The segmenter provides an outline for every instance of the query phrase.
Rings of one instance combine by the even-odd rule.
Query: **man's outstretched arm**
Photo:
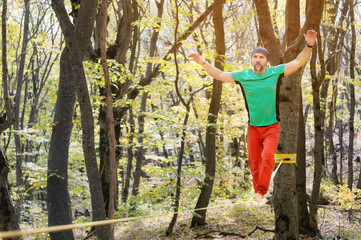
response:
[[[308,30],[306,34],[304,34],[305,40],[307,44],[301,53],[294,60],[290,62],[285,64],[284,76],[285,75],[286,76],[294,72],[299,68],[306,64],[307,61],[312,51],[312,45],[313,47],[316,41],[317,33],[317,32],[313,30]]]
[[[209,75],[215,79],[223,82],[234,83],[236,83],[235,82],[232,77],[230,72],[224,72],[213,66],[206,61],[197,53],[192,53],[188,55],[188,59],[191,61],[193,61],[202,66]]]

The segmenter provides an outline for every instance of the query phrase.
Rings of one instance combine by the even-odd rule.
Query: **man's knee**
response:
[[[264,167],[267,167],[271,169],[272,171],[275,165],[274,154],[272,153],[264,153],[263,156],[263,161],[264,161],[263,163]]]

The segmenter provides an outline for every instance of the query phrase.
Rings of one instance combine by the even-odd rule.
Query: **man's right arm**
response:
[[[209,75],[215,79],[223,82],[234,83],[235,83],[232,76],[230,72],[224,72],[213,66],[206,61],[197,53],[191,53],[188,57],[190,61],[193,61],[202,66]]]

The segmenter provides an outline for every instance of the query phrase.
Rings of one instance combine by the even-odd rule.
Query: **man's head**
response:
[[[266,71],[266,67],[269,59],[270,57],[270,53],[265,48],[261,47],[258,47],[254,49],[252,53],[252,64],[254,68],[254,72],[258,74],[264,73]]]

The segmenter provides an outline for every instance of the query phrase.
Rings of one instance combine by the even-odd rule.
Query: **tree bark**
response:
[[[338,0],[334,7],[329,10],[332,18],[330,22],[336,23],[330,28],[326,28],[326,34],[331,37],[326,38],[329,59],[326,62],[326,68],[328,75],[332,76],[335,75],[338,68],[338,46],[343,46],[344,37],[346,32],[338,26],[342,26],[347,14],[349,5],[346,0],[342,6]],[[327,77],[322,85],[322,88],[320,93],[322,114],[322,119],[326,119],[326,115],[327,101],[328,91],[331,79],[330,77]],[[322,129],[324,137],[324,142],[328,145],[327,138],[327,129],[326,131],[324,120],[322,122]],[[328,155],[323,153],[322,165],[327,168],[327,164]],[[337,21],[336,17],[338,14],[338,12],[341,12],[339,20]]]
[[[8,175],[10,168],[7,163],[5,154],[0,143],[0,231],[12,231],[21,230],[18,222],[18,218],[11,198],[9,181],[8,180]],[[10,103],[10,99],[8,93],[8,78],[7,55],[7,0],[3,0],[2,3],[2,56],[2,75],[3,95],[3,99],[7,116],[5,121],[0,127],[0,134],[2,134],[6,129],[10,128],[13,123],[12,108]],[[17,240],[21,238],[12,238],[12,240]],[[0,117],[5,117],[4,115]]]
[[[107,59],[114,59],[121,65],[125,66],[127,50],[130,44],[132,33],[132,22],[137,20],[133,18],[132,13],[133,9],[130,0],[121,0],[122,16],[118,26],[117,38],[114,44],[107,49]],[[99,111],[100,139],[99,147],[100,157],[100,164],[101,178],[107,215],[110,213],[108,212],[111,192],[111,179],[110,175],[113,170],[111,166],[109,156],[110,147],[107,124],[107,109],[100,105]],[[122,109],[118,107],[113,109],[114,115],[114,127],[116,145],[120,144],[119,139],[121,132],[121,122],[126,118],[125,114],[127,109]],[[118,87],[112,87],[111,92],[116,95],[115,99],[122,97],[128,89],[131,82],[128,78],[124,84],[118,82]],[[98,30],[95,35],[95,42],[100,44],[99,35],[100,25],[104,25],[106,19],[98,17],[96,25]],[[117,161],[121,155],[121,149],[117,147]],[[105,97],[105,93],[104,89],[100,89],[100,95]],[[101,46],[96,45],[96,49]]]
[[[139,188],[141,175],[141,171],[142,163],[144,159],[144,151],[145,151],[143,143],[144,141],[144,135],[143,137],[144,130],[145,116],[147,97],[148,99],[148,93],[144,92],[142,96],[141,104],[138,119],[138,145],[136,159],[136,164],[134,172],[134,177],[132,193],[133,199],[131,203],[131,209],[134,210],[136,205],[135,200],[139,192]]]
[[[275,226],[275,239],[297,239],[299,236],[298,213],[298,206],[296,196],[295,166],[290,164],[283,164],[274,179],[274,188]],[[260,34],[265,47],[269,50],[272,56],[270,60],[271,65],[277,65],[283,62],[288,62],[294,59],[301,51],[305,47],[303,33],[310,29],[318,30],[322,17],[324,1],[315,0],[309,1],[310,7],[307,12],[306,22],[291,46],[286,51],[283,58],[278,41],[274,33],[271,18],[269,12],[268,2],[265,0],[255,0],[260,30]],[[280,141],[278,147],[278,153],[297,153],[297,141],[299,117],[299,101],[300,81],[302,77],[303,67],[291,75],[283,79],[281,85],[279,102],[281,123]]]
[[[11,127],[14,121],[13,114],[13,110],[11,105],[11,101],[9,97],[8,79],[8,75],[7,52],[7,0],[3,0],[2,3],[2,17],[1,30],[2,40],[1,44],[2,48],[2,61],[1,59],[2,65],[2,80],[3,88],[2,86],[3,94],[3,99],[6,111],[1,117],[5,119],[4,123],[0,124],[0,134],[1,134],[6,130]]]
[[[222,89],[222,82],[213,79],[213,85],[212,96],[208,116],[206,134],[206,156],[205,177],[204,182],[201,188],[201,192],[195,208],[203,208],[208,206],[213,187],[216,165],[216,135],[217,127],[216,127],[218,112],[219,112]],[[214,0],[213,23],[214,23],[216,47],[217,56],[215,60],[215,66],[222,71],[224,68],[224,61],[223,57],[225,53],[225,47],[224,30],[222,13],[224,0]],[[206,209],[202,210],[197,210],[193,216],[192,220],[191,227],[196,227],[201,225],[205,225]]]
[[[343,142],[344,130],[343,123],[342,119],[338,119],[336,124],[338,127],[338,142],[340,147],[339,150],[339,163],[340,179],[340,183],[343,184],[343,161],[344,155],[343,153],[344,149]],[[344,99],[339,100],[342,102],[343,100]]]
[[[128,121],[129,125],[129,133],[128,142],[129,146],[127,148],[127,159],[128,159],[125,177],[125,181],[124,186],[122,190],[122,203],[126,203],[129,194],[129,190],[131,175],[132,170],[133,166],[133,156],[134,158],[133,150],[134,142],[135,126],[134,117],[132,108],[130,109],[129,110],[129,117]]]
[[[356,64],[355,60],[356,42],[355,18],[354,15],[355,10],[354,7],[354,0],[349,0],[350,8],[351,31],[351,42],[350,65],[350,73],[351,81],[349,86],[350,96],[350,107],[349,112],[350,110],[349,127],[349,138],[348,161],[348,188],[352,191],[353,181],[353,157],[355,130],[354,124],[356,102],[355,95],[355,87],[353,81],[355,81],[355,68]]]
[[[313,186],[311,196],[311,201],[309,209],[310,213],[309,225],[307,229],[310,235],[316,236],[319,233],[317,223],[317,214],[319,194],[320,190],[320,186],[322,175],[322,164],[324,148],[323,149],[323,144],[318,144],[323,142],[324,137],[322,129],[323,123],[323,113],[321,108],[320,93],[320,86],[324,83],[325,79],[325,63],[323,58],[323,54],[321,50],[321,38],[318,34],[317,48],[313,50],[310,66],[311,70],[312,90],[313,103],[314,115],[314,130],[315,134],[314,151],[314,173]],[[316,64],[317,54],[319,57],[321,67],[320,75],[316,73]]]
[[[286,5],[286,23],[285,21],[286,27],[286,44],[287,46],[291,46],[292,44],[297,38],[298,37],[300,28],[301,28],[300,23],[300,0],[287,0]]]
[[[58,19],[66,41],[66,47],[63,52],[62,59],[62,67],[59,85],[58,97],[55,111],[53,131],[49,153],[48,174],[49,172],[48,184],[49,225],[70,224],[71,222],[69,199],[67,188],[67,169],[69,142],[72,125],[72,116],[75,100],[75,94],[77,94],[79,102],[81,114],[81,120],[83,131],[83,149],[91,196],[91,200],[94,220],[100,220],[105,219],[105,212],[99,174],[97,166],[94,142],[94,126],[92,110],[82,62],[83,57],[86,50],[89,46],[89,39],[92,32],[98,1],[94,0],[85,1],[81,6],[79,10],[79,16],[76,20],[75,26],[71,23],[62,0],[52,0],[52,7]],[[51,239],[74,239],[72,231],[50,233]],[[95,228],[97,236],[102,239],[109,239],[109,232],[107,226],[100,226]]]
[[[334,144],[333,135],[335,129],[336,115],[336,108],[338,93],[338,75],[334,80],[332,84],[332,99],[330,103],[329,104],[329,113],[330,113],[328,129],[327,133],[329,146],[328,151],[331,159],[332,167],[332,174],[331,178],[334,185],[338,185],[339,183],[338,177],[337,174],[337,157],[335,148]]]
[[[5,231],[12,231],[21,230],[18,222],[18,218],[13,205],[10,193],[10,185],[8,179],[8,175],[10,168],[7,163],[5,155],[3,151],[2,146],[0,146],[0,232]],[[20,237],[13,237],[12,240],[16,240],[20,239]]]
[[[100,43],[101,61],[104,77],[105,86],[106,104],[106,120],[108,133],[109,151],[110,182],[109,193],[108,219],[114,219],[115,209],[115,195],[117,183],[116,174],[117,169],[116,162],[116,145],[114,125],[113,106],[113,99],[111,89],[111,85],[109,76],[109,72],[107,63],[106,40],[106,36],[107,20],[108,16],[107,12],[108,4],[107,0],[103,0],[101,9],[102,21],[101,31],[100,38]],[[114,223],[109,225],[110,235],[113,240],[114,238]],[[88,129],[93,131],[94,135],[94,127],[92,126],[93,129]],[[88,102],[88,99],[85,100]]]
[[[297,157],[296,180],[296,187],[298,203],[298,214],[299,232],[302,234],[308,234],[309,224],[309,214],[307,202],[306,181],[306,143],[305,122],[303,112],[303,107],[299,107],[299,124],[297,144]],[[300,92],[301,97],[300,98],[300,106],[302,106],[302,92]]]
[[[76,98],[75,87],[75,79],[68,69],[71,67],[70,62],[70,57],[67,50],[64,50],[60,60],[60,78],[58,89],[57,100],[55,108],[54,122],[50,144],[48,160],[48,171],[47,194],[48,216],[48,224],[51,226],[66,224],[70,224],[72,221],[70,203],[67,186],[68,186],[68,180],[67,169],[69,152],[69,148],[71,132],[73,126],[72,121],[74,106]],[[74,239],[73,232],[69,230],[67,231],[50,234],[52,239]]]
[[[181,140],[180,149],[178,154],[177,163],[176,186],[176,191],[173,206],[174,206],[174,210],[173,216],[169,225],[166,231],[166,235],[170,235],[173,231],[173,228],[176,222],[178,215],[180,201],[181,189],[181,178],[183,159],[186,137],[187,132],[186,129],[188,122],[190,111],[190,103],[191,99],[186,103],[180,92],[179,87],[179,76],[180,72],[177,57],[177,50],[174,53],[174,58],[176,69],[175,89],[176,89],[177,96],[183,104],[186,109],[186,114],[183,122],[183,126]],[[176,23],[174,35],[174,45],[178,40],[179,14],[179,5],[177,0],[175,2],[175,7]]]
[[[21,53],[17,77],[17,85],[15,98],[14,119],[14,126],[15,134],[14,132],[16,151],[16,180],[17,186],[23,186],[22,171],[22,164],[23,160],[22,158],[23,148],[18,131],[20,131],[20,105],[22,90],[26,57],[27,47],[29,39],[28,38],[29,29],[30,7],[30,0],[24,0],[24,6],[25,4],[24,13],[24,19],[23,40],[22,44]],[[20,214],[20,207],[18,207],[18,214]],[[22,197],[20,197],[21,202]]]

